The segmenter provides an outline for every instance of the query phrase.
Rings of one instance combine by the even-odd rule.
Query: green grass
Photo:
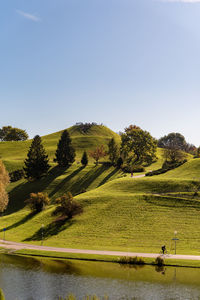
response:
[[[149,178],[134,179],[127,177],[128,178],[115,179],[101,186],[86,193],[80,194],[75,198],[83,205],[84,213],[65,223],[57,224],[53,222],[53,218],[51,214],[54,209],[53,205],[45,211],[33,216],[26,208],[17,211],[9,215],[2,217],[1,221],[2,227],[7,227],[6,236],[7,240],[20,241],[24,241],[35,244],[41,244],[41,224],[45,225],[44,229],[45,245],[63,247],[93,249],[147,252],[152,252],[159,253],[162,244],[166,244],[168,249],[172,251],[174,246],[171,240],[174,230],[178,230],[178,236],[180,240],[177,245],[178,253],[200,254],[200,220],[199,216],[200,210],[200,201],[182,198],[174,198],[169,194],[172,192],[187,193],[194,190],[194,182],[190,180],[184,180]]]
[[[51,246],[111,250],[135,251],[142,252],[154,252],[159,253],[162,244],[166,244],[169,251],[173,251],[172,239],[174,230],[177,230],[180,240],[177,245],[178,253],[200,254],[200,196],[193,196],[197,188],[200,174],[200,159],[191,159],[182,166],[165,174],[148,178],[132,179],[129,174],[125,177],[118,169],[101,164],[97,167],[92,162],[84,169],[78,162],[83,150],[88,150],[102,143],[106,144],[113,135],[119,142],[119,136],[104,126],[94,126],[88,134],[81,134],[78,127],[74,126],[69,129],[77,152],[76,162],[68,169],[58,170],[53,163],[50,174],[41,180],[31,183],[23,180],[10,184],[8,189],[10,200],[8,208],[1,220],[1,227],[7,227],[6,238],[15,241],[24,241],[36,244],[41,244],[41,224],[44,224],[45,244]],[[56,224],[52,216],[54,199],[68,191],[71,192],[82,205],[84,210],[83,214],[63,223]],[[6,163],[9,170],[15,169],[22,164],[31,141],[25,142],[0,142],[0,154]],[[40,191],[47,192],[53,202],[47,210],[36,215],[30,214],[29,210],[24,206],[24,201],[30,193]],[[53,134],[43,137],[45,147],[52,160],[61,131]],[[158,161],[147,167],[147,171],[161,168],[163,161],[163,149],[157,149]],[[84,189],[89,192],[80,194]]]
[[[73,126],[68,129],[70,134],[72,138],[72,143],[76,150],[76,161],[80,161],[82,155],[84,150],[88,151],[95,148],[99,145],[103,144],[107,147],[109,141],[113,136],[119,144],[120,140],[120,136],[105,126],[101,125],[95,125],[89,130],[87,134],[82,133],[77,126]],[[0,142],[0,156],[3,160],[8,170],[12,171],[23,166],[23,162],[26,157],[29,148],[31,144],[31,140],[26,141],[10,142]],[[46,150],[49,156],[51,164],[55,156],[55,152],[57,147],[57,144],[60,138],[63,131],[60,131],[55,133],[47,135],[42,137],[43,144]],[[92,161],[92,159],[89,160]]]

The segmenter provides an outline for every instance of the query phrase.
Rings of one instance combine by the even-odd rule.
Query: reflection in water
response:
[[[60,296],[65,296],[71,293],[75,294],[77,299],[81,299],[88,294],[94,294],[100,296],[108,295],[110,300],[135,299],[139,300],[186,299],[200,299],[200,269],[190,268],[179,268],[177,273],[176,268],[170,267],[135,266],[125,267],[118,264],[63,260],[38,259],[15,256],[0,255],[0,287],[4,292],[7,300],[56,300]]]

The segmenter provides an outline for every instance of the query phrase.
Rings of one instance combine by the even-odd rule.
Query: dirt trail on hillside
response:
[[[159,256],[161,254],[155,253],[145,253],[131,252],[111,251],[90,250],[81,249],[61,248],[55,247],[41,246],[15,242],[7,241],[0,240],[0,247],[2,247],[6,249],[19,250],[25,249],[32,250],[39,250],[53,252],[68,253],[85,254],[102,255],[115,256],[119,256],[136,257],[134,256],[142,257],[155,258]],[[172,259],[197,260],[200,260],[200,256],[190,255],[176,255],[168,254],[166,255],[162,255],[163,258]]]

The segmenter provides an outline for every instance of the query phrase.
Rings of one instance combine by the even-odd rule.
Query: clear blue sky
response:
[[[25,129],[31,137],[37,134],[43,135],[66,128],[80,121],[103,123],[115,131],[121,131],[130,124],[135,124],[150,132],[157,138],[170,132],[181,132],[189,142],[200,146],[200,1],[196,0],[159,1],[153,0],[16,0],[9,1],[0,1],[0,94],[1,110],[0,127],[4,125],[10,125]]]

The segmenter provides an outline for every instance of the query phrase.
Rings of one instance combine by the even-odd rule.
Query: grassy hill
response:
[[[9,189],[10,202],[7,210],[1,220],[1,228],[6,227],[6,238],[15,241],[24,241],[37,244],[41,244],[41,225],[44,224],[45,245],[65,247],[133,251],[150,252],[159,252],[162,244],[166,244],[168,249],[174,250],[172,239],[174,230],[178,231],[179,242],[177,248],[179,253],[187,253],[200,254],[200,220],[199,216],[200,208],[199,182],[200,168],[200,159],[190,159],[187,163],[176,169],[159,176],[139,178],[131,178],[129,174],[125,176],[119,169],[102,164],[95,166],[91,160],[87,167],[83,168],[79,163],[83,150],[89,150],[101,144],[107,144],[110,138],[114,137],[119,141],[120,137],[104,126],[94,126],[87,133],[83,133],[78,126],[74,126],[69,129],[77,154],[76,162],[70,168],[61,170],[52,165],[51,171],[46,178],[31,183],[23,180],[10,184]],[[52,214],[54,208],[54,199],[70,190],[84,208],[83,214],[63,223],[55,223]],[[31,141],[24,142],[12,142],[0,143],[0,154],[9,169],[16,169],[17,165],[21,167]],[[36,215],[32,214],[24,205],[24,201],[30,193],[40,191],[47,192],[53,203],[44,211]],[[61,132],[43,137],[44,145],[52,161]],[[164,160],[162,148],[157,150],[158,161],[145,169],[148,171],[160,168]],[[0,234],[4,235],[1,229]]]
[[[102,144],[106,146],[113,136],[118,143],[120,140],[120,136],[105,126],[101,125],[94,125],[85,133],[81,131],[79,126],[75,125],[68,129],[70,134],[72,138],[72,143],[76,150],[76,161],[80,161],[83,151],[86,150],[86,151],[91,150]],[[31,144],[31,140],[26,141],[10,142],[0,142],[0,156],[4,162],[6,166],[9,171],[15,170],[22,167],[24,159],[25,159],[29,148]],[[53,160],[57,146],[57,144],[63,131],[60,131],[55,133],[47,135],[42,137],[43,144],[49,156],[51,163]]]

